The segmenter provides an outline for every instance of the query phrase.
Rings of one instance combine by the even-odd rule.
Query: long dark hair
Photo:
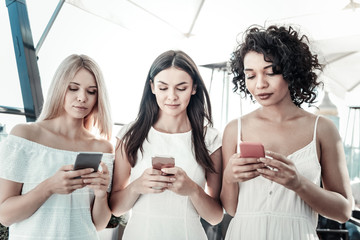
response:
[[[212,119],[210,99],[202,78],[195,63],[185,52],[171,50],[163,53],[155,59],[151,66],[146,79],[142,97],[137,118],[124,135],[121,144],[124,144],[124,148],[130,164],[133,168],[136,163],[138,148],[143,152],[142,145],[146,138],[151,127],[158,119],[159,107],[157,104],[155,95],[151,92],[151,84],[158,73],[168,68],[173,67],[184,71],[190,75],[193,81],[193,86],[196,87],[196,93],[192,95],[189,103],[187,107],[187,114],[189,118],[192,129],[192,144],[197,162],[208,171],[216,172],[205,144],[206,127],[213,126]]]
[[[309,104],[314,103],[317,95],[316,87],[323,84],[318,80],[318,76],[315,71],[322,71],[323,67],[318,60],[317,55],[311,53],[308,43],[309,41],[306,35],[301,35],[290,26],[287,28],[283,26],[279,27],[273,25],[266,28],[258,26],[251,26],[244,34],[244,39],[233,53],[231,60],[231,70],[234,75],[233,81],[234,85],[234,91],[238,90],[253,99],[245,84],[244,63],[244,57],[248,52],[253,51],[260,53],[264,55],[264,60],[268,62],[272,62],[272,66],[274,74],[282,74],[284,79],[287,83],[293,103],[299,107],[305,102]]]

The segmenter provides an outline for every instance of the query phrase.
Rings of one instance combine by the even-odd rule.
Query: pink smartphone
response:
[[[265,157],[265,154],[264,147],[261,143],[251,142],[241,142],[240,145],[240,157],[245,158],[256,158]]]
[[[173,157],[167,156],[156,156],[152,157],[152,165],[154,169],[162,170],[160,169],[164,168],[170,168],[175,166],[175,159]]]

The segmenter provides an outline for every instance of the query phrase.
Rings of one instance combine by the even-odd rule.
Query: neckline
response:
[[[292,156],[297,154],[297,153],[301,152],[310,147],[311,147],[311,145],[316,141],[313,139],[312,138],[311,142],[310,142],[303,147],[299,149],[298,149],[291,153],[286,156],[288,158]]]
[[[27,144],[37,146],[37,147],[51,151],[58,152],[62,152],[67,153],[76,154],[80,152],[85,152],[83,151],[74,151],[62,149],[59,149],[47,146],[43,144],[29,140],[25,138],[10,134],[6,137],[9,138],[13,138],[21,141]],[[113,153],[102,153],[105,155],[110,155]]]
[[[188,134],[192,132],[192,130],[190,130],[186,132],[170,133],[160,131],[156,129],[152,126],[151,125],[151,129],[157,133],[167,135],[183,135]]]

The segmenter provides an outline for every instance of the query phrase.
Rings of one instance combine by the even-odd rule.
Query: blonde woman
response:
[[[41,114],[36,123],[20,124],[14,127],[7,138],[0,146],[0,222],[6,226],[10,226],[9,231],[10,239],[98,239],[97,230],[105,228],[110,218],[111,214],[108,204],[108,186],[111,181],[113,157],[113,147],[108,140],[111,136],[112,124],[107,93],[103,77],[98,65],[90,57],[83,55],[71,55],[62,62],[56,71]],[[73,171],[73,164],[78,152],[104,152],[100,170],[95,173],[92,168]],[[102,137],[96,137],[91,130],[97,130]]]

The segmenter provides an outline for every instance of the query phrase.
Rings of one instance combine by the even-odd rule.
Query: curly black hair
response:
[[[230,62],[231,70],[234,76],[232,81],[234,85],[233,92],[244,92],[245,98],[248,94],[253,101],[253,97],[247,89],[245,84],[244,63],[244,57],[248,52],[253,51],[264,55],[264,60],[272,63],[272,69],[274,74],[282,74],[284,79],[288,84],[292,100],[296,106],[300,107],[303,102],[310,104],[314,103],[317,95],[316,87],[324,84],[319,80],[315,70],[323,71],[323,65],[319,63],[317,55],[313,55],[310,50],[308,45],[309,41],[306,35],[300,36],[298,32],[294,30],[292,26],[286,27],[283,26],[279,27],[272,25],[267,28],[256,26],[251,26],[244,34],[244,38],[233,53]]]

